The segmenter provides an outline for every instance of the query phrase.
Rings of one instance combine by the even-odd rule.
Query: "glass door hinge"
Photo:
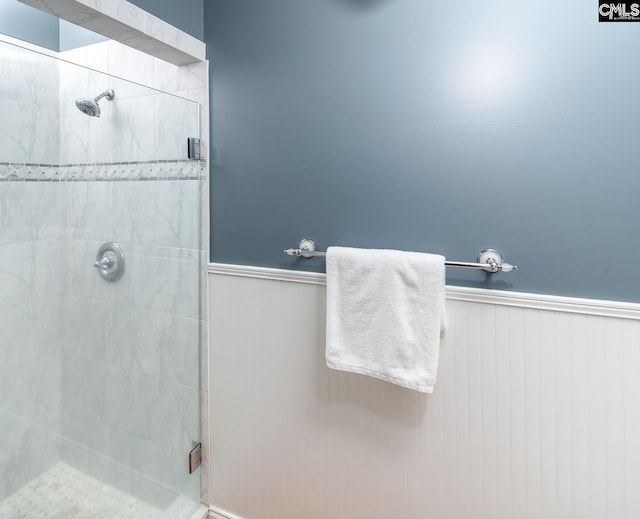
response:
[[[191,474],[201,465],[202,459],[202,444],[198,443],[189,453],[189,473]]]

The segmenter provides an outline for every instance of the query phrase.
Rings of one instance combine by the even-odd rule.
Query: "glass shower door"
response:
[[[204,324],[200,298],[206,261],[201,230],[201,203],[204,181],[202,163],[187,158],[187,139],[199,135],[199,106],[193,102],[0,42],[0,296],[0,517],[17,517],[43,500],[44,508],[60,507],[61,517],[186,517],[201,500],[200,469],[189,472],[189,452],[201,441],[200,403],[206,392],[201,380],[200,355]]]

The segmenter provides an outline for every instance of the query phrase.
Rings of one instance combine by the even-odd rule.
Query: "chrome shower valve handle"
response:
[[[93,266],[97,268],[107,270],[114,265],[115,261],[114,257],[114,253],[108,250],[103,257],[98,261],[94,262]]]
[[[123,253],[119,246],[113,242],[107,242],[100,247],[96,256],[96,260],[92,265],[97,268],[99,273],[104,280],[110,282],[115,282],[123,275],[124,271],[125,262]]]

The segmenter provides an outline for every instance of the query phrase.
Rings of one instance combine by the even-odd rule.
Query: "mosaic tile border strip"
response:
[[[166,180],[206,180],[206,162],[202,161],[181,160],[179,161],[119,162],[115,163],[77,164],[60,165],[46,164],[25,164],[0,162],[0,182],[62,182],[85,181],[143,181]]]

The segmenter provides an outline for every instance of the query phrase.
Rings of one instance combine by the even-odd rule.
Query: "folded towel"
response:
[[[329,368],[372,376],[419,392],[432,393],[435,384],[441,331],[445,329],[445,290],[444,257],[439,255],[391,250],[370,250],[330,246],[327,251],[327,298],[326,361]]]

